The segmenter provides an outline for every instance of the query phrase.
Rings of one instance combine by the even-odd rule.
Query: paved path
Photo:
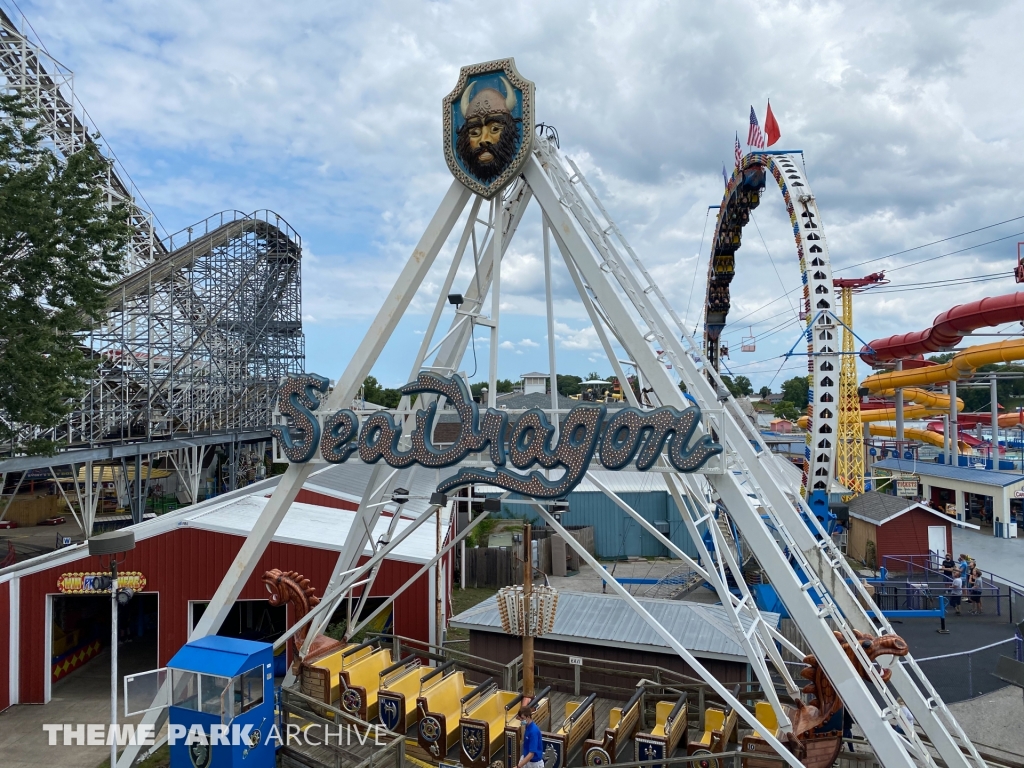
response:
[[[961,553],[967,553],[977,561],[981,570],[987,574],[993,573],[1020,584],[1024,584],[1024,539],[999,539],[991,535],[991,528],[976,531],[968,529],[961,529],[953,526],[953,538],[954,558]]]
[[[95,768],[110,754],[108,746],[63,746],[62,736],[58,734],[56,746],[48,746],[48,734],[42,728],[43,723],[68,723],[72,724],[109,723],[110,693],[110,677],[109,654],[105,652],[63,680],[53,684],[50,704],[43,705],[17,705],[0,713],[0,764],[5,768]],[[119,672],[123,675],[146,670],[155,666],[155,651],[152,646],[128,644],[121,646],[118,659]],[[119,722],[139,723],[141,716],[126,719],[119,714]],[[119,702],[119,710],[123,714],[123,702]],[[123,692],[123,681],[119,689]]]
[[[978,748],[990,751],[995,748],[1018,760],[1024,753],[1024,700],[1021,688],[1006,686],[992,693],[971,700],[950,705],[951,712]]]

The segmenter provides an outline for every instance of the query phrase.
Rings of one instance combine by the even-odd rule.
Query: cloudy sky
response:
[[[145,2],[20,2],[25,17],[52,55],[75,72],[75,91],[169,234],[223,209],[274,209],[302,235],[307,368],[335,378],[342,370],[451,181],[441,150],[441,99],[454,85],[461,65],[509,56],[536,86],[538,120],[558,127],[563,151],[579,163],[678,311],[693,325],[700,319],[714,206],[722,197],[722,162],[731,164],[734,132],[744,138],[751,104],[762,118],[769,97],[783,134],[778,148],[801,149],[827,232],[834,267],[840,277],[888,269],[891,283],[856,300],[856,330],[863,339],[918,329],[954,303],[1013,291],[1017,241],[1024,240],[1024,165],[1017,141],[1024,119],[1018,45],[1024,6],[1007,2],[963,3],[588,2],[475,4],[459,2]],[[730,320],[731,371],[774,386],[805,368],[802,359],[781,357],[800,336],[796,312],[800,275],[781,195],[769,188],[739,251]],[[501,377],[547,368],[539,219],[533,211],[512,243],[503,274]],[[610,371],[563,268],[556,271],[558,368],[563,374]],[[388,386],[403,384],[450,254],[448,248],[373,373]],[[758,336],[756,353],[739,353],[741,336]],[[477,353],[487,355],[483,328]]]

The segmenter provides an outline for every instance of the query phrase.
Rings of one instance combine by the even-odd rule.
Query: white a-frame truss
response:
[[[793,695],[797,690],[775,645],[800,653],[760,618],[729,545],[714,520],[715,504],[725,507],[807,642],[884,766],[936,765],[929,748],[950,768],[986,765],[911,656],[895,665],[888,685],[857,642],[854,629],[874,637],[893,632],[878,610],[869,616],[870,596],[776,463],[776,459],[735,403],[681,322],[575,165],[568,165],[553,142],[538,136],[521,177],[499,198],[487,203],[454,181],[370,328],[323,407],[325,413],[348,407],[467,208],[466,220],[409,377],[424,369],[447,375],[458,372],[476,326],[490,329],[489,391],[496,393],[501,261],[531,199],[536,199],[542,212],[546,256],[550,232],[617,375],[626,380],[612,343],[619,345],[653,392],[653,405],[687,406],[678,383],[682,382],[704,412],[703,430],[710,431],[726,450],[698,475],[678,474],[665,462],[659,467],[700,555],[694,562],[612,492],[602,488],[617,505],[705,578],[717,591],[781,724],[789,724],[771,680],[774,671]],[[376,565],[398,541],[371,543],[369,534],[395,488],[396,472],[377,463],[319,611],[310,615],[309,643],[350,589],[373,578]],[[215,632],[243,588],[314,465],[290,465],[194,631],[192,639]],[[754,728],[756,720],[709,672],[616,581],[610,585]],[[449,293],[466,256],[472,259],[473,276],[446,335],[433,342]],[[901,715],[896,695],[902,697],[932,744],[928,748]],[[863,679],[834,636],[833,628],[842,634],[869,675]],[[586,560],[592,560],[539,504],[539,513]],[[770,735],[766,740],[795,767],[801,764]],[[710,530],[715,544],[714,554],[703,545],[702,530]],[[551,329],[550,267],[546,258],[547,304]],[[728,592],[729,571],[742,592],[738,597]],[[362,567],[357,562],[368,545],[375,553]],[[411,416],[407,399],[400,406],[407,425]],[[550,357],[554,379],[554,340],[549,330]],[[433,506],[414,523],[430,520]],[[639,408],[628,386],[623,393]],[[490,316],[483,313],[490,292]]]

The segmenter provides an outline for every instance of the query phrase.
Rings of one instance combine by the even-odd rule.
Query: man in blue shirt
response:
[[[521,707],[518,717],[524,724],[524,728],[522,752],[522,757],[516,768],[543,768],[544,764],[543,757],[543,748],[541,732],[537,724],[533,722],[533,716],[532,701]]]

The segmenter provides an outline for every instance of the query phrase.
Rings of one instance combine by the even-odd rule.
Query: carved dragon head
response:
[[[873,664],[881,656],[905,657],[909,652],[909,647],[905,640],[896,635],[884,635],[875,637],[857,630],[853,630],[858,643]],[[851,660],[861,677],[867,678],[867,672],[863,668],[854,651],[839,632],[835,632],[836,637],[843,649]],[[891,676],[891,669],[881,669],[880,673],[883,681],[888,682]]]
[[[799,675],[810,682],[802,689],[804,693],[811,694],[812,698],[809,703],[797,702],[793,720],[794,743],[798,743],[801,735],[824,723],[843,705],[838,693],[825,673],[814,655],[807,655],[802,661],[807,665]],[[876,637],[853,629],[857,643],[863,650],[873,665],[880,656],[904,657],[909,653],[909,645],[898,635],[884,635]],[[834,632],[837,641],[861,677],[867,679],[868,673],[857,656],[855,649],[840,632]],[[879,672],[883,681],[888,681],[892,673],[890,669],[881,668]]]
[[[310,586],[310,581],[295,571],[283,571],[279,569],[271,569],[264,573],[262,580],[270,596],[268,600],[272,606],[281,606],[293,601],[300,616],[305,614],[311,608],[319,604],[320,598],[315,595],[315,587]]]

